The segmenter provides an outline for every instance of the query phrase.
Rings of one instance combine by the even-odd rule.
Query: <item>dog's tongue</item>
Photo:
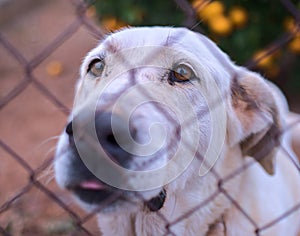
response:
[[[106,187],[104,185],[97,181],[91,180],[89,181],[85,181],[80,184],[80,187],[84,189],[91,190],[102,190]]]

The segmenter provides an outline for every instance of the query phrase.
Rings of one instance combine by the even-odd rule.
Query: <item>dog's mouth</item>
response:
[[[107,204],[107,205],[103,207],[107,207],[119,200],[128,201],[124,196],[122,191],[116,190],[101,182],[96,180],[92,180],[88,181],[84,181],[76,185],[71,186],[66,189],[71,191],[82,201],[88,204],[94,205],[98,205]],[[165,202],[166,198],[166,192],[163,188],[160,193],[156,196],[147,201],[144,201],[144,205],[151,211],[156,211],[160,210],[163,206]]]
[[[71,191],[82,201],[89,204],[95,204],[97,205],[102,203],[108,200],[113,196],[115,192],[107,186],[102,183],[98,181],[92,180],[88,181],[84,181],[80,183],[79,184],[68,188]]]

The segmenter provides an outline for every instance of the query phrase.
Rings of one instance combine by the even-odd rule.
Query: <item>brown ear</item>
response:
[[[231,83],[231,101],[234,114],[230,116],[236,124],[230,126],[237,129],[234,133],[236,139],[240,144],[242,150],[242,154],[246,156],[250,156],[256,159],[269,174],[274,174],[274,158],[279,141],[281,127],[281,123],[277,105],[276,103],[271,89],[261,76],[255,73],[247,71],[242,71],[239,75],[234,78]]]

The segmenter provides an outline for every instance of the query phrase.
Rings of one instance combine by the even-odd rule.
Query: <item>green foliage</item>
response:
[[[128,0],[124,1],[120,0],[111,0],[107,1],[95,1],[95,6],[100,20],[106,17],[114,16],[119,20],[135,26],[140,25],[180,25],[184,18],[182,12],[178,8],[175,2],[171,0],[156,1],[136,0]]]
[[[262,49],[281,35],[285,31],[284,26],[284,21],[290,16],[286,10],[283,7],[280,1],[258,0],[247,1],[235,0],[223,0],[227,10],[235,6],[240,6],[247,10],[248,16],[248,23],[244,28],[236,30],[230,35],[219,40],[220,45],[225,51],[230,52],[232,58],[239,63],[245,63],[248,59],[252,57],[255,52]]]

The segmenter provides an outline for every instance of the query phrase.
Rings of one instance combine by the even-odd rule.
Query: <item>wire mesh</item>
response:
[[[0,44],[12,59],[22,71],[21,79],[7,90],[11,91],[1,97],[0,104],[0,111],[2,116],[10,119],[8,107],[15,103],[18,98],[22,99],[22,94],[31,87],[38,90],[41,95],[57,109],[56,113],[61,113],[64,119],[70,113],[70,106],[65,104],[43,81],[35,75],[35,71],[41,66],[43,62],[49,58],[53,52],[58,51],[62,45],[68,44],[68,40],[83,28],[92,35],[98,39],[102,39],[105,35],[102,30],[98,29],[86,16],[86,12],[89,6],[85,2],[79,1],[71,1],[74,9],[74,20],[67,25],[45,48],[39,51],[36,56],[29,60],[22,53],[11,41],[11,39],[0,32]],[[19,202],[29,194],[32,190],[36,192],[38,191],[61,210],[60,217],[68,216],[72,222],[72,227],[68,230],[59,233],[62,235],[94,235],[86,225],[97,213],[98,209],[88,214],[79,213],[72,207],[56,192],[56,188],[54,188],[39,177],[52,166],[53,157],[49,157],[42,161],[38,165],[34,164],[25,156],[16,151],[15,145],[10,145],[5,136],[1,136],[0,143],[3,154],[2,153],[1,163],[5,163],[9,158],[10,163],[16,163],[26,174],[26,180],[23,179],[22,185],[11,191],[9,195],[5,193],[1,193],[5,201],[0,203],[0,217],[5,218],[10,217],[5,215],[10,210],[18,207]],[[219,195],[225,196],[255,228],[253,235],[259,235],[266,230],[300,209],[300,201],[290,209],[286,209],[285,213],[279,216],[274,216],[272,220],[263,225],[253,219],[238,203],[223,186],[234,177],[239,175],[253,164],[251,161],[248,165],[235,170],[229,175],[222,179],[212,168],[213,174],[218,183],[217,191],[192,209],[187,209],[186,213],[174,220],[170,221],[161,214],[156,214],[165,225],[165,235],[176,235],[171,228],[203,207]],[[281,0],[283,9],[292,15],[297,25],[294,31],[287,33],[285,32],[266,47],[262,56],[254,60],[250,59],[245,66],[252,70],[261,60],[270,55],[275,53],[293,39],[299,34],[300,13],[295,5],[290,0]],[[185,16],[185,27],[195,29],[199,21],[190,2],[185,0],[174,0]],[[0,222],[0,233],[3,235],[15,235],[14,231],[11,227],[11,221],[2,219]],[[293,129],[300,123],[300,119],[291,124],[287,129]],[[26,217],[27,211],[32,211],[25,208],[22,217]],[[201,153],[196,153],[197,158],[202,159]],[[17,128],[10,131],[13,134],[18,132]],[[139,91],[147,96],[147,90]],[[275,134],[281,136],[287,130],[281,130],[281,134]],[[183,125],[188,126],[194,121],[190,121]],[[300,169],[298,164],[294,162],[295,168]],[[13,171],[14,166],[5,166]],[[129,63],[125,57],[123,63]],[[23,230],[19,235],[26,235]],[[279,147],[285,152],[288,153],[283,147]],[[34,236],[33,232],[26,233]],[[133,72],[132,77],[136,77]],[[234,72],[231,77],[235,77]],[[40,132],[44,132],[42,127]],[[289,157],[292,162],[293,157]],[[188,142],[185,146],[189,147]],[[11,181],[7,178],[5,181]]]

